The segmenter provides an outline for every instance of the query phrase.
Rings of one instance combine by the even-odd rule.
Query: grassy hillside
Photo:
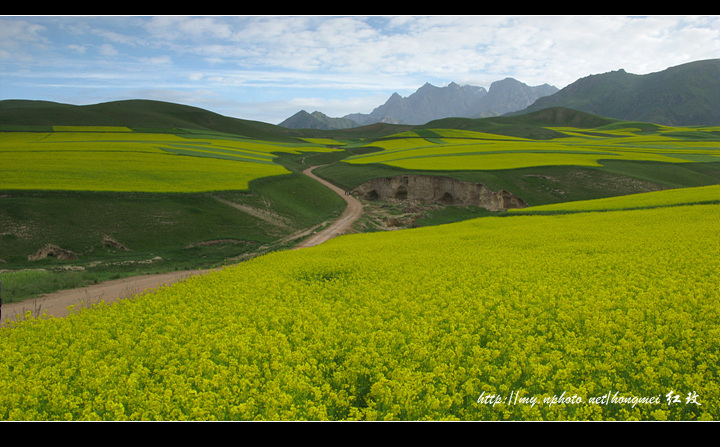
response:
[[[706,186],[672,189],[598,199],[537,206],[521,209],[508,210],[512,215],[525,214],[556,214],[595,211],[608,211],[668,207],[684,205],[713,204],[720,204],[720,184],[715,184]]]
[[[0,130],[49,130],[53,126],[61,125],[76,126],[118,126],[127,127],[137,131],[180,133],[188,131],[217,132],[266,141],[296,143],[307,137],[371,138],[397,132],[407,127],[382,124],[367,126],[363,128],[332,131],[306,129],[296,130],[261,122],[228,117],[195,107],[159,101],[141,100],[129,100],[79,106],[42,101],[14,100],[2,100],[0,104]]]
[[[281,239],[330,219],[344,208],[344,202],[330,191],[283,164],[290,156],[305,157],[338,152],[313,141],[296,140],[292,143],[260,140],[214,131],[185,129],[178,133],[138,131],[109,122],[102,126],[55,125],[43,130],[38,128],[0,132],[0,271],[0,280],[5,281],[3,298],[7,301],[17,300],[62,287],[71,287],[118,276],[183,269],[211,267],[277,248]],[[55,273],[47,285],[15,283],[16,271],[24,269],[45,269]],[[74,259],[60,260],[55,252],[45,259],[29,260],[49,244],[71,252]],[[37,283],[37,278],[27,277],[26,282]]]
[[[554,107],[528,113],[517,116],[484,118],[480,119],[458,118],[449,118],[432,121],[418,128],[425,129],[454,129],[488,133],[537,140],[542,140],[564,137],[562,133],[553,131],[552,127],[594,128],[609,125],[618,121],[607,118],[562,107]]]
[[[604,124],[598,127],[570,127],[557,120],[554,126],[544,128],[558,137],[537,139],[471,130],[431,129],[425,128],[401,133],[367,143],[368,153],[347,157],[340,163],[319,169],[318,173],[350,189],[374,178],[406,174],[440,175],[484,184],[494,190],[505,189],[523,198],[528,204],[537,205],[614,196],[665,189],[716,184],[720,182],[720,135],[715,127],[680,128],[598,119],[586,123]],[[579,122],[574,116],[570,122]]]
[[[516,113],[523,114],[551,107],[566,107],[617,119],[650,122],[668,125],[717,125],[720,121],[720,111],[717,106],[720,101],[720,59],[712,59],[679,65],[659,72],[642,75],[631,74],[621,70],[589,76],[580,79],[552,95],[538,99],[534,104],[523,111]]]
[[[254,138],[278,141],[295,141],[297,133],[283,132],[276,126],[260,122],[230,118],[203,109],[177,104],[158,101],[136,100],[118,101],[91,105],[79,106],[41,101],[30,101],[9,100],[0,102],[0,130],[41,126],[121,126],[140,131],[168,131],[173,132],[177,129],[186,129],[221,132]]]

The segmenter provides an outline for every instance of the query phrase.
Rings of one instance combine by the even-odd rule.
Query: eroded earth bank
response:
[[[522,199],[505,190],[493,191],[479,183],[466,182],[447,177],[418,175],[401,175],[393,177],[373,179],[357,187],[352,193],[356,196],[369,201],[379,200],[384,201],[411,201],[426,204],[434,203],[444,205],[465,206],[476,205],[492,211],[502,211],[513,208],[523,208],[527,206]]]

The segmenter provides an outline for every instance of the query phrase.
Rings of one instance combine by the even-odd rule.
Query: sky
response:
[[[484,16],[478,15],[392,16],[37,16],[0,16],[0,99],[33,99],[81,105],[128,99],[151,99],[190,105],[228,116],[277,124],[299,111],[320,111],[333,118],[353,113],[369,113],[396,92],[405,98],[427,83],[440,87],[453,83],[490,88],[492,83],[510,77],[532,86],[548,83],[560,89],[585,76],[622,69],[635,74],[647,74],[692,61],[720,58],[720,16],[604,16],[574,15]]]

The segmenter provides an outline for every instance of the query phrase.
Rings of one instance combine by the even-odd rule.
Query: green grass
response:
[[[467,120],[442,120],[428,125],[438,126],[444,123],[456,125],[456,129],[426,128],[405,131],[365,143],[370,152],[350,156],[338,163],[318,169],[317,173],[348,189],[352,189],[371,179],[405,174],[446,176],[465,181],[481,183],[493,190],[507,190],[534,206],[572,201],[587,200],[667,189],[710,185],[720,183],[720,135],[715,127],[671,127],[644,123],[614,122],[582,116],[587,127],[570,127],[545,118],[554,137],[534,139],[523,133],[505,135],[488,126],[489,121],[475,120],[476,127],[461,127]],[[506,122],[522,125],[521,117]],[[524,123],[531,123],[529,114]],[[536,120],[544,114],[535,114]]]
[[[416,221],[415,226],[420,227],[446,224],[493,215],[496,214],[481,207],[473,206],[464,207],[452,206],[448,206],[442,209],[429,211],[426,217],[421,218]]]
[[[598,199],[532,207],[523,209],[507,210],[512,214],[547,214],[577,212],[623,210],[640,209],[685,205],[712,204],[720,203],[720,185],[710,185],[708,186],[681,188]]]
[[[124,276],[218,266],[232,261],[227,260],[258,251],[262,247],[294,232],[320,223],[340,214],[345,205],[343,200],[323,186],[301,174],[293,173],[254,180],[248,190],[211,193],[187,193],[181,194],[151,193],[63,191],[4,191],[0,200],[0,246],[0,268],[9,270],[45,268],[58,277],[49,283],[56,289],[63,288],[64,276],[79,277],[79,282],[115,275]],[[47,244],[54,244],[78,254],[76,261],[60,261],[53,258],[29,262],[27,257]],[[274,211],[287,226],[274,225],[221,202],[218,198],[259,209]],[[124,251],[103,245],[105,234],[126,246],[132,251]],[[62,268],[69,265],[85,267],[87,277],[64,273]],[[206,241],[223,241],[209,245],[195,245]]]
[[[117,273],[82,271],[63,271],[55,272],[48,270],[41,269],[37,270],[27,270],[12,272],[0,273],[0,281],[2,285],[2,297],[3,303],[17,302],[59,290],[81,287],[121,277],[122,275]]]
[[[331,141],[265,141],[213,130],[191,129],[160,132],[138,132],[128,127],[85,125],[34,129],[24,126],[0,133],[0,192],[0,265],[7,270],[32,269],[33,273],[16,274],[5,286],[6,294],[18,299],[112,277],[217,266],[241,256],[265,250],[284,236],[318,224],[339,214],[344,207],[344,201],[325,188],[294,170],[292,160],[329,163],[344,157],[347,153],[322,145]],[[29,261],[27,257],[49,243],[78,254],[76,261],[41,260]],[[106,235],[127,246],[129,251],[108,247],[103,242]],[[252,214],[230,205],[237,204],[257,210]],[[86,269],[80,272],[63,270],[70,264]]]

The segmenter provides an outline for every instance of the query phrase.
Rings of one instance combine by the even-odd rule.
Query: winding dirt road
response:
[[[360,201],[340,188],[316,176],[312,171],[317,167],[311,167],[302,172],[303,173],[324,185],[342,197],[346,201],[347,206],[342,215],[335,221],[331,225],[294,247],[294,249],[306,248],[320,244],[330,239],[345,233],[358,218],[362,215],[363,207]]]
[[[68,306],[87,307],[100,302],[111,303],[119,299],[129,298],[137,294],[150,292],[159,288],[184,280],[193,275],[204,274],[214,270],[205,270],[183,271],[152,275],[144,275],[119,279],[76,289],[63,290],[20,302],[3,304],[1,309],[2,315],[0,326],[6,325],[6,320],[14,321],[18,315],[22,316],[28,311],[37,316],[45,313],[54,317],[64,317],[71,313]],[[299,244],[292,249],[299,249],[315,246],[348,231],[353,223],[362,215],[363,208],[361,203],[353,196],[345,194],[345,191],[311,173],[315,167],[307,168],[303,173],[331,189],[347,201],[347,206],[342,215],[330,225]]]

